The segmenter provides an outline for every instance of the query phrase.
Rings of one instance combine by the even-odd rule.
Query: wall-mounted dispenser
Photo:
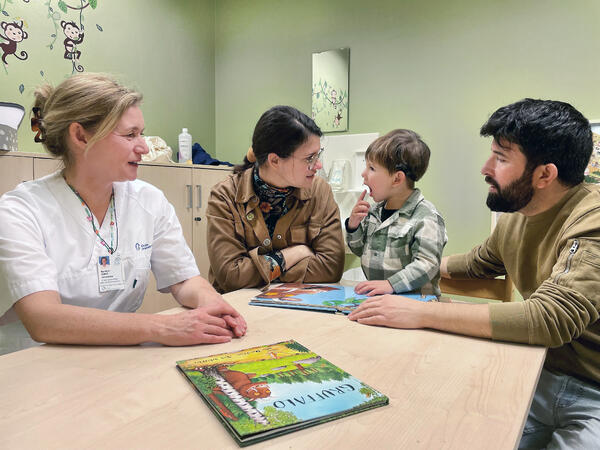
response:
[[[0,102],[0,150],[5,151],[18,151],[17,140],[17,130],[21,123],[25,113],[25,110],[23,106],[15,103]]]

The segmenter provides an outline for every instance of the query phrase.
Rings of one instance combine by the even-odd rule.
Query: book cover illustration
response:
[[[227,353],[176,362],[177,366],[198,391],[240,445],[246,445],[310,426],[388,404],[388,398],[293,340],[256,347],[231,353]]]
[[[249,301],[250,305],[279,307],[344,313],[349,314],[369,296],[356,294],[353,287],[336,284],[314,284],[292,283],[283,283],[257,295]],[[411,294],[400,294],[416,300],[425,301],[438,300],[434,295],[426,296]]]

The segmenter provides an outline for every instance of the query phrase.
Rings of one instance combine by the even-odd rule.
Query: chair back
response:
[[[440,288],[443,295],[457,295],[471,297],[475,297],[502,301],[507,302],[512,301],[514,297],[513,290],[513,284],[509,276],[503,278],[487,279],[455,279],[441,278],[440,283]]]

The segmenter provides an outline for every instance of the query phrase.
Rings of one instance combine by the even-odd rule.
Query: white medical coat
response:
[[[122,260],[125,289],[99,293],[97,268],[99,257],[109,254],[96,235],[80,201],[63,179],[61,171],[40,179],[24,183],[0,197],[0,354],[25,348],[35,344],[14,312],[13,304],[25,296],[38,291],[53,290],[59,293],[62,303],[121,312],[133,312],[141,306],[151,269],[154,274],[158,290],[167,290],[169,286],[200,274],[193,255],[184,239],[179,221],[172,206],[161,191],[150,184],[140,181],[113,183],[118,231],[118,251]],[[106,217],[99,231],[105,242],[110,243],[110,218]]]

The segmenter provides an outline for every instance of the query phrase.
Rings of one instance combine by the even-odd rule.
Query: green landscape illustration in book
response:
[[[321,284],[283,283],[257,295],[249,301],[249,305],[279,307],[341,313],[348,314],[358,307],[368,296],[355,293],[354,287],[335,284]],[[423,301],[429,301],[437,299],[432,295],[425,296],[418,294],[400,294],[413,299]]]
[[[293,340],[251,348],[232,353],[227,353],[177,362],[177,366],[193,385],[240,445],[246,445],[313,425],[384,405],[389,402],[388,398]]]

